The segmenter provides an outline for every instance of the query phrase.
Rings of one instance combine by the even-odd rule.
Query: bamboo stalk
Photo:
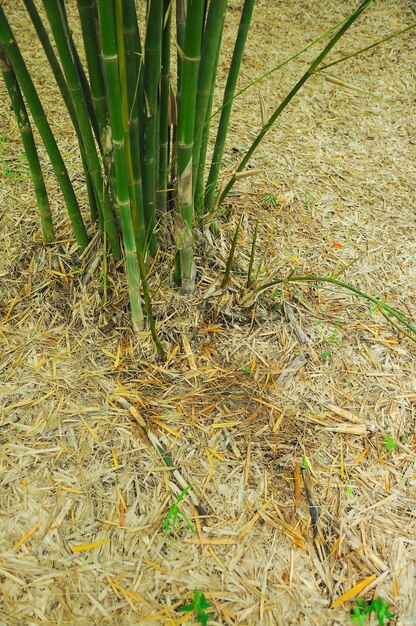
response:
[[[7,56],[14,71],[27,104],[46,149],[59,184],[63,194],[67,209],[78,245],[84,249],[88,244],[88,237],[75,194],[64,162],[46,117],[44,110],[22,56],[16,42],[3,9],[0,4],[0,41],[3,45]]]
[[[76,133],[85,177],[89,201],[91,218],[95,220],[97,216],[97,207],[91,178],[85,155],[85,149],[76,114],[72,103],[67,84],[47,33],[33,0],[23,0],[27,11],[34,26],[47,58],[50,65],[59,89],[66,106]]]
[[[140,171],[143,172],[144,128],[143,120],[145,100],[144,95],[144,54],[140,32],[137,17],[135,0],[126,0],[126,4],[123,7],[123,14],[126,49],[126,57],[127,71],[129,75],[136,78],[128,81],[129,115],[129,122],[131,130],[131,138],[132,144],[133,160],[140,157]],[[139,135],[137,139],[135,135]]]
[[[105,138],[108,116],[104,78],[100,58],[101,52],[99,46],[99,41],[97,35],[96,23],[98,18],[97,13],[97,9],[95,0],[77,0],[78,9],[81,25],[91,90],[92,99],[96,115],[97,122],[102,145]]]
[[[143,316],[140,295],[140,275],[136,251],[134,232],[130,208],[129,185],[126,160],[125,136],[123,130],[123,105],[119,79],[118,58],[116,39],[114,5],[110,0],[98,0],[98,10],[101,34],[101,45],[111,126],[116,180],[117,202],[123,238],[126,259],[127,281],[132,317],[133,328],[137,331],[143,329]]]
[[[209,173],[205,191],[205,209],[208,213],[212,208],[226,140],[228,131],[233,99],[236,87],[241,65],[244,50],[250,26],[254,5],[254,0],[245,0],[241,15],[239,27],[224,93],[222,109]]]
[[[143,255],[146,255],[146,240],[147,234],[144,214],[143,197],[142,164],[142,153],[143,135],[141,135],[143,104],[143,55],[136,12],[135,0],[123,0],[123,27],[125,46],[127,86],[128,121],[130,138],[132,165],[134,177],[131,183],[130,196],[134,195],[138,209],[137,219],[133,214],[133,225],[135,229],[137,244]]]
[[[143,81],[141,60],[142,56],[135,4],[135,0],[116,0],[117,39],[120,73],[120,83],[123,96],[123,121],[126,145],[127,163],[129,178],[129,190],[131,201],[132,218],[137,250],[145,256],[146,230],[143,202],[142,173],[140,137],[139,126],[139,111],[142,107],[142,100],[139,108],[138,102],[143,93]]]
[[[216,205],[220,206],[238,178],[238,173],[242,172],[253,154],[264,137],[273,125],[282,112],[291,101],[308,79],[317,71],[318,67],[323,60],[329,53],[338,41],[373,0],[365,0],[360,5],[355,12],[351,14],[341,27],[332,37],[329,42],[312,63],[289,93],[279,105],[262,128],[238,166],[235,173],[219,196]]]
[[[198,169],[194,195],[195,213],[198,218],[201,218],[204,211],[205,187],[206,158],[210,134],[210,129],[211,115],[214,96],[214,84],[209,96],[202,135]],[[217,49],[215,64],[215,68],[213,72],[213,83],[215,83],[215,79],[220,53],[220,45]]]
[[[186,0],[176,0],[176,41],[178,49],[177,52],[177,94],[178,106],[179,106],[181,90],[182,64],[186,25]]]
[[[159,0],[149,0],[145,44],[144,71],[144,124],[143,169],[143,183],[144,211],[151,251],[154,251],[156,243],[154,232],[155,222],[157,172],[156,171],[156,147],[158,111],[158,93],[160,80],[161,62],[161,53],[163,22],[163,2]]]
[[[174,107],[175,115],[172,121],[172,147],[171,170],[171,181],[175,183],[177,179],[177,116],[177,112],[179,108],[181,98],[182,70],[183,51],[186,25],[186,0],[176,0],[176,36],[177,56],[176,54],[177,68],[176,95],[171,91],[171,109]],[[175,258],[175,283],[180,284],[180,272],[179,255],[177,254]]]
[[[122,109],[122,117],[127,167],[132,214],[132,223],[136,241],[136,252],[148,323],[156,349],[162,360],[166,361],[166,354],[157,334],[157,330],[153,314],[144,260],[146,232],[144,220],[141,173],[141,164],[137,113],[138,109],[135,102],[140,79],[140,65],[138,61],[141,50],[135,5],[134,0],[116,0],[116,35],[118,52]]]
[[[204,0],[188,0],[186,28],[183,50],[182,73],[182,90],[178,113],[178,134],[177,157],[178,178],[177,185],[177,200],[178,210],[183,221],[179,229],[180,235],[177,240],[180,262],[182,291],[189,294],[194,291],[196,269],[193,256],[193,241],[192,232],[194,207],[193,206],[193,151],[197,81],[200,59],[204,9]]]
[[[96,147],[82,88],[76,62],[73,56],[73,51],[66,27],[66,22],[57,0],[42,0],[49,21],[73,104],[77,117],[85,148],[86,158],[89,166],[94,188],[95,196],[102,213],[104,225],[112,251],[116,260],[120,259],[121,253],[116,223],[113,211],[102,175],[100,162]]]
[[[152,338],[158,353],[163,362],[165,362],[167,357],[166,353],[159,338],[157,331],[155,320],[153,315],[150,291],[149,290],[145,266],[142,255],[138,250],[137,256],[141,280],[142,281],[143,293],[148,322],[152,336]]]
[[[170,81],[170,55],[171,37],[170,33],[171,25],[172,0],[164,0],[163,15],[164,15],[163,24],[161,64],[160,112],[159,127],[159,171],[157,201],[157,208],[160,213],[165,213],[167,209],[167,192],[169,173],[169,149],[170,127],[169,113],[170,95],[171,86]]]
[[[2,45],[0,45],[0,64],[3,77],[20,132],[32,179],[37,200],[38,210],[45,242],[50,243],[55,240],[51,211],[46,188],[36,147],[30,122],[21,92],[14,72],[7,58]]]
[[[195,212],[200,215],[203,210],[203,178],[199,181],[200,189],[195,193],[200,159],[202,160],[201,169],[205,171],[205,153],[201,149],[204,131],[210,122],[209,115],[210,111],[209,106],[215,86],[215,79],[219,56],[226,10],[227,0],[211,0],[206,21],[201,52],[201,60],[199,68],[196,107],[193,156],[193,177],[194,197],[202,202],[202,206],[195,202]]]
[[[56,0],[56,5],[58,9],[72,57],[79,77],[79,82],[92,129],[93,129],[95,138],[98,145],[101,150],[101,138],[90,86],[82,63],[73,39],[72,32],[69,26],[66,10],[65,0]],[[46,2],[50,2],[54,0],[46,0]]]

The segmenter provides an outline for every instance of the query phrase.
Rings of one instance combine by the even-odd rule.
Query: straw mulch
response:
[[[353,597],[384,598],[401,626],[416,625],[415,412],[416,390],[415,347],[367,305],[340,291],[292,285],[266,294],[247,307],[241,302],[255,219],[260,218],[256,263],[261,281],[275,274],[343,272],[344,279],[404,310],[409,319],[415,321],[415,45],[412,31],[362,56],[330,69],[341,85],[318,76],[304,89],[259,150],[251,165],[261,173],[238,183],[213,245],[200,241],[198,297],[190,306],[171,285],[170,256],[158,258],[152,273],[156,315],[169,356],[168,364],[158,362],[148,333],[131,334],[122,272],[111,268],[108,304],[102,305],[102,263],[97,242],[80,258],[74,245],[54,179],[45,158],[45,172],[61,241],[46,249],[42,245],[32,188],[15,123],[6,104],[1,105],[0,178],[2,251],[0,257],[1,425],[0,624],[194,624],[195,616],[177,611],[200,589],[212,605],[212,624],[276,625],[349,624]],[[262,0],[257,5],[241,85],[295,51],[350,10],[352,3],[341,0],[271,4]],[[85,209],[86,201],[73,133],[45,69],[45,62],[19,2],[4,2],[28,59]],[[377,2],[333,53],[333,60],[415,20],[408,2]],[[225,164],[230,172],[262,121],[257,88],[238,100]],[[305,62],[299,61],[261,84],[261,99],[269,112],[300,73]],[[244,212],[240,241],[229,288],[223,292],[211,286],[222,277],[233,231]],[[194,487],[179,505],[194,527],[193,533],[183,521],[165,534],[163,524],[169,509],[187,483]],[[176,466],[169,469],[139,426],[145,420]],[[232,1],[225,44],[230,50],[238,16]],[[190,494],[205,510],[193,506]]]

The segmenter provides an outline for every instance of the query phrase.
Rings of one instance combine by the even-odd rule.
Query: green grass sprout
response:
[[[194,588],[194,595],[192,603],[188,604],[183,607],[179,608],[179,611],[184,612],[195,612],[197,619],[202,626],[207,626],[208,621],[212,616],[212,614],[207,614],[206,611],[208,609],[212,606],[206,599],[205,595],[198,590],[198,588]]]
[[[278,208],[278,203],[275,195],[271,192],[266,194],[261,198],[261,201],[262,205],[271,206],[274,208]]]
[[[163,529],[165,535],[167,535],[171,529],[175,532],[177,531],[181,523],[180,518],[183,520],[191,532],[196,533],[193,525],[186,514],[179,506],[179,505],[185,496],[188,491],[193,487],[190,483],[180,494],[176,501],[169,509],[164,520],[162,525]]]
[[[388,452],[392,452],[393,450],[397,449],[398,445],[394,439],[388,436],[384,436],[385,444],[384,444],[386,449]]]
[[[367,603],[362,599],[358,599],[352,610],[353,610],[353,614],[351,617],[351,621],[361,626],[363,626],[367,620],[367,616],[374,612],[378,621],[379,626],[385,626],[385,619],[389,619],[394,617],[394,615],[388,611],[388,603],[381,598],[376,598],[370,602],[372,603]]]

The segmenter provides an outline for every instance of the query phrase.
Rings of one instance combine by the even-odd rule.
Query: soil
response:
[[[30,176],[4,86],[0,83],[0,224],[2,244],[0,255],[0,501],[0,624],[195,624],[195,614],[179,612],[198,587],[212,605],[209,624],[274,625],[347,625],[356,597],[384,599],[399,626],[416,625],[415,415],[416,407],[416,348],[410,339],[390,325],[375,306],[339,287],[284,282],[248,301],[245,286],[255,223],[259,221],[255,260],[256,285],[297,274],[333,275],[398,308],[413,325],[416,317],[415,122],[416,49],[413,30],[312,77],[264,140],[250,164],[253,175],[239,180],[218,218],[218,233],[210,243],[201,236],[197,244],[198,290],[193,301],[179,295],[170,277],[173,252],[157,258],[151,274],[155,316],[169,358],[165,365],[158,360],[149,332],[131,333],[123,270],[110,264],[107,304],[103,304],[103,266],[97,238],[83,256],[76,248],[53,173],[42,147],[40,151],[59,241],[47,248],[43,245]],[[344,0],[286,2],[257,0],[240,83],[240,88],[310,43],[317,36],[347,15],[357,3]],[[89,214],[74,134],[21,0],[2,0],[35,81],[70,172],[85,216]],[[263,114],[270,114],[323,46],[322,42],[236,99],[223,171],[225,183],[261,127]],[[370,6],[327,58],[329,63],[411,24],[415,19],[409,1],[381,1]],[[229,3],[216,107],[219,103],[238,23],[240,0]],[[232,238],[241,217],[241,229],[230,282],[225,290],[220,288]],[[193,485],[178,506],[183,513],[172,526],[172,506],[188,484]],[[168,452],[174,467],[168,467],[157,446]],[[74,1],[67,7],[76,31]],[[140,425],[150,426],[150,441]]]

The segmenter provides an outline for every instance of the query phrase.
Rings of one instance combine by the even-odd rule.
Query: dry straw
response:
[[[415,613],[415,349],[375,311],[345,293],[292,285],[264,294],[252,308],[240,306],[239,296],[246,282],[255,220],[259,217],[258,242],[253,271],[263,278],[292,267],[324,273],[342,269],[368,293],[379,293],[414,319],[415,243],[408,235],[415,215],[410,199],[416,182],[412,155],[414,83],[408,79],[416,60],[410,33],[375,50],[361,63],[355,59],[339,70],[341,80],[395,101],[395,105],[323,81],[321,91],[306,89],[301,107],[291,111],[258,152],[253,164],[264,175],[237,182],[238,196],[229,199],[230,216],[216,241],[199,284],[201,291],[222,280],[232,239],[244,208],[229,289],[191,308],[154,268],[149,279],[168,354],[166,365],[156,362],[149,332],[134,337],[128,328],[126,287],[109,275],[107,306],[101,302],[101,256],[95,241],[80,259],[43,150],[40,154],[55,221],[66,234],[56,246],[42,249],[26,163],[20,165],[21,139],[11,112],[0,111],[1,126],[8,135],[7,152],[1,142],[0,367],[1,507],[0,540],[0,620],[8,624],[187,623],[179,608],[189,603],[197,586],[213,606],[213,624],[350,624],[349,611],[355,596],[386,598],[400,626],[412,626]],[[299,14],[296,3],[286,3],[277,29],[285,56],[307,44],[316,23],[325,18],[325,3],[308,3],[308,11]],[[263,72],[276,61],[270,41],[270,4],[258,2],[253,32],[263,34],[246,49],[249,72]],[[84,210],[88,200],[66,113],[56,105],[53,121],[62,151],[71,156],[70,171]],[[197,534],[184,530],[165,536],[161,525],[183,485],[191,483],[204,515],[186,497],[181,504]],[[230,172],[234,166],[232,149],[251,143],[250,129],[259,127],[258,94],[253,92],[244,103],[236,101],[239,128],[229,149]],[[382,2],[371,20],[371,28],[386,33],[414,19],[406,5]],[[60,101],[45,78],[43,53],[34,47],[29,62],[46,108]],[[19,3],[6,3],[21,43],[36,40]],[[266,103],[290,78],[275,75],[263,90]],[[174,468],[156,451],[135,411],[171,458]],[[360,47],[367,45],[370,21],[363,20],[355,36]],[[343,15],[344,3],[331,3],[335,19]],[[268,204],[272,193],[278,207]],[[69,20],[74,7],[68,3]]]

